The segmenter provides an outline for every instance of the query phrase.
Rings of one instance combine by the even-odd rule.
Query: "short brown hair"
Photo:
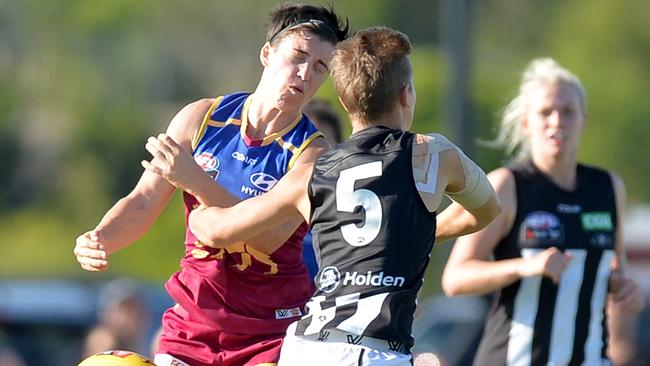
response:
[[[332,61],[331,72],[335,87],[340,98],[351,116],[367,120],[376,118],[392,110],[403,87],[409,82],[412,72],[411,66],[407,57],[410,53],[411,49],[410,41],[406,35],[398,31],[385,27],[371,27],[358,32],[352,37],[342,42],[338,46]]]
[[[349,29],[349,23],[347,18],[343,21],[335,12],[332,6],[328,7],[301,4],[287,3],[283,3],[276,7],[270,14],[270,19],[267,29],[267,34],[266,41],[273,45],[290,34],[297,32],[307,32],[312,33],[324,40],[329,42],[335,45],[348,37]]]

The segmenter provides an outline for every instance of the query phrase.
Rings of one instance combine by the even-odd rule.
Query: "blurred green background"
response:
[[[72,253],[75,237],[97,223],[106,210],[133,187],[142,171],[139,161],[148,157],[144,145],[146,137],[163,130],[171,118],[185,103],[234,91],[254,89],[262,69],[257,56],[264,40],[266,16],[278,1],[64,0],[0,0],[0,245],[0,277],[55,277],[93,279],[126,275],[145,281],[162,282],[177,269],[183,250],[183,209],[178,194],[152,229],[141,241],[111,257],[111,269],[107,274],[86,273],[79,268]],[[531,58],[550,55],[581,77],[588,91],[588,123],[579,157],[585,162],[616,170],[625,179],[631,204],[650,202],[650,155],[644,146],[650,139],[650,104],[647,100],[650,82],[650,2],[643,0],[486,0],[469,2],[466,30],[468,35],[467,106],[465,115],[477,138],[493,138],[499,109],[515,94],[521,72]],[[440,2],[432,0],[344,0],[331,2],[340,14],[347,16],[354,30],[380,23],[408,33],[414,45],[413,60],[418,98],[414,131],[451,133],[445,114],[445,91],[451,81],[452,57],[441,45],[441,21],[456,22],[443,14]],[[469,155],[489,171],[502,162],[503,154],[476,146]],[[436,278],[449,244],[437,247],[424,292],[437,291],[439,282]],[[317,94],[337,103],[330,81]]]

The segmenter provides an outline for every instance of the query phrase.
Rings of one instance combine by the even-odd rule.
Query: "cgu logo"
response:
[[[277,178],[265,173],[261,172],[259,173],[251,174],[250,181],[254,186],[263,191],[267,192],[272,189],[277,182]]]
[[[238,161],[240,161],[248,165],[255,165],[257,162],[257,158],[253,159],[249,157],[243,153],[236,151],[231,154],[232,158]]]
[[[582,214],[581,218],[583,229],[589,231],[596,231],[600,230],[613,231],[613,225],[611,216],[609,212],[588,212]]]

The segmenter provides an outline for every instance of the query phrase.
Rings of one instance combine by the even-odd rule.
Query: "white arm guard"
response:
[[[434,212],[439,208],[443,195],[445,194],[466,208],[474,208],[483,205],[489,198],[492,190],[489,182],[484,172],[457,147],[443,136],[439,134],[421,135],[417,134],[413,146],[412,164],[415,184],[425,205],[430,212]],[[440,152],[453,149],[457,153],[464,172],[465,187],[459,192],[445,192],[438,187],[439,159]]]
[[[482,206],[490,197],[492,190],[489,180],[483,170],[474,162],[465,155],[460,149],[456,147],[456,150],[459,156],[465,176],[465,188],[457,192],[446,192],[447,196],[462,205],[465,209],[470,209]]]

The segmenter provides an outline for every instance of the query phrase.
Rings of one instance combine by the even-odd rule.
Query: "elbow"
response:
[[[214,224],[207,228],[198,228],[197,231],[193,231],[198,240],[203,244],[210,247],[215,248],[224,248],[229,244],[235,242],[230,237],[229,233],[225,228],[218,224]]]
[[[446,297],[453,297],[457,295],[457,292],[456,292],[454,287],[450,285],[443,283],[442,286],[442,290]]]
[[[476,226],[474,231],[480,230],[486,227],[491,223],[498,218],[502,211],[502,206],[500,201],[495,195],[494,199],[487,203],[485,207],[477,212],[475,212],[479,215],[475,215],[476,219]]]
[[[491,210],[491,215],[489,219],[489,222],[495,221],[494,220],[501,214],[502,210],[502,205],[499,199],[497,198],[495,204],[494,202],[494,207],[492,211]]]
[[[458,296],[462,294],[461,289],[458,283],[453,279],[453,275],[449,274],[447,270],[445,270],[442,277],[441,285],[443,293],[448,297]]]
[[[216,248],[221,248],[225,247],[224,242],[220,236],[215,233],[209,232],[195,231],[197,232],[193,232],[199,242],[209,247]]]
[[[191,232],[201,244],[215,248],[224,248],[228,242],[226,233],[219,220],[205,220],[197,217],[191,214],[188,224]]]
[[[467,261],[453,261],[447,263],[442,275],[441,282],[442,291],[446,296],[451,297],[463,295],[470,295],[477,294],[476,282],[481,280],[475,277],[475,271]]]
[[[491,200],[490,200],[488,205],[489,209],[487,210],[488,222],[492,222],[494,220],[501,214],[502,210],[502,205],[501,201],[497,195],[495,194]]]

